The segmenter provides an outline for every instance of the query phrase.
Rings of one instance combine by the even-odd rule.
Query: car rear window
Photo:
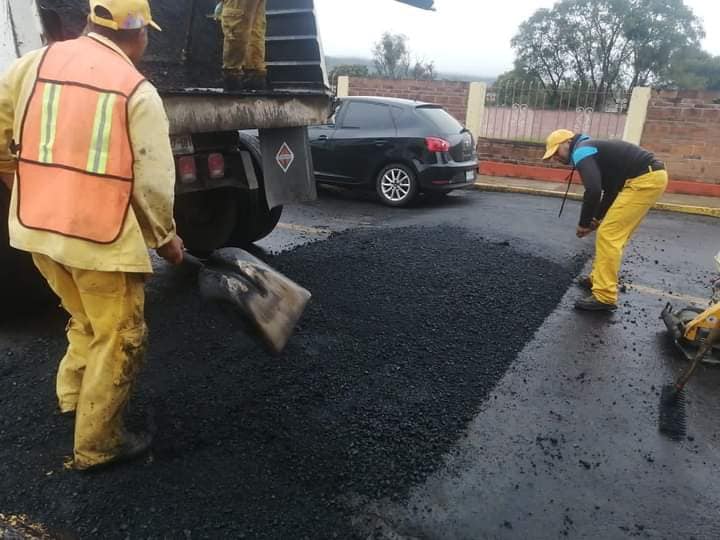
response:
[[[343,128],[370,129],[381,130],[390,129],[394,129],[394,126],[389,107],[385,105],[359,102],[349,102],[348,109],[343,120]]]
[[[428,120],[442,133],[451,133],[456,134],[463,131],[463,126],[445,110],[439,107],[418,107],[417,110],[422,117]]]

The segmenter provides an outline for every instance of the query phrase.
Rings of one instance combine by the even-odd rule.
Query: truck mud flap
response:
[[[292,127],[294,128],[259,129],[266,197],[269,208],[292,203],[315,200],[317,196],[310,146],[306,127]]]

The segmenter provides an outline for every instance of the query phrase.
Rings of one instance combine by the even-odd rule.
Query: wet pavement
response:
[[[689,386],[688,439],[677,444],[657,434],[658,391],[684,364],[666,337],[658,314],[668,299],[679,305],[709,297],[713,256],[720,248],[716,219],[653,212],[643,225],[628,251],[622,277],[627,289],[615,314],[577,314],[571,304],[582,292],[563,283],[547,283],[549,293],[563,298],[519,354],[489,394],[478,386],[481,408],[459,440],[453,440],[443,460],[402,496],[372,497],[373,485],[354,491],[367,494],[343,501],[354,509],[353,525],[360,535],[388,538],[719,538],[718,427],[720,370],[701,368]],[[566,267],[579,255],[590,256],[592,242],[573,237],[578,205],[570,202],[561,220],[556,217],[560,202],[549,198],[470,191],[454,193],[444,201],[404,210],[384,208],[368,197],[331,190],[314,203],[286,209],[280,227],[259,246],[273,255],[311,242],[323,242],[339,231],[358,232],[353,241],[365,245],[390,233],[400,235],[420,228],[448,235],[460,229],[487,246],[511,246],[504,277],[518,282],[539,269],[538,258]],[[199,403],[198,417],[222,409],[253,422],[260,413],[275,413],[265,401],[279,400],[282,383],[291,391],[300,381],[282,381],[282,369],[252,363],[225,368],[229,377],[253,380],[252,368],[280,378],[280,386],[260,397],[246,396],[244,387],[238,387],[238,403],[231,404],[221,395]],[[182,434],[180,442],[162,442],[153,485],[168,480],[168,497],[189,489],[218,504],[232,504],[204,485],[172,486],[173,469],[162,465],[163,458],[186,461],[183,452],[211,452],[204,434],[190,435],[178,430],[188,418],[169,410],[166,431]],[[264,468],[268,447],[284,455],[293,427],[285,426],[276,434],[268,421],[253,428],[221,426],[230,441],[259,438],[257,451],[246,455]],[[49,334],[61,332],[61,324],[52,316],[30,325],[0,331],[0,349],[37,351],[44,348]],[[504,324],[532,328],[528,293],[505,305]],[[178,285],[173,273],[161,267],[150,292],[150,299],[175,291]],[[212,361],[210,356],[193,356],[188,366],[204,389],[208,383],[202,363]],[[70,486],[81,499],[99,487],[98,478]],[[230,528],[196,536],[233,537],[242,527],[242,519]],[[502,344],[503,332],[494,326],[486,337],[480,325],[477,335]],[[193,398],[179,376],[167,390]],[[82,503],[57,503],[72,516],[82,511]],[[481,289],[487,278],[480,272],[466,278]],[[40,440],[52,453],[59,444],[46,434]],[[224,485],[223,472],[208,464],[208,473]],[[51,392],[52,375],[39,377],[45,393]],[[291,500],[314,493],[315,486],[288,495]],[[316,529],[313,538],[332,537],[335,531]],[[243,462],[249,479],[263,472]],[[298,505],[298,512],[316,512],[308,501]],[[225,327],[209,318],[206,325],[221,332]],[[13,365],[8,372],[17,381],[22,368]],[[121,482],[142,481],[142,470]],[[306,351],[302,328],[295,345]],[[161,534],[150,522],[146,537]],[[336,261],[336,272],[354,261]],[[126,522],[111,533],[122,538]],[[249,493],[246,504],[266,495]],[[170,324],[159,323],[156,329],[171,331]],[[99,531],[109,520],[97,517]],[[178,523],[188,523],[188,516],[177,515]],[[312,474],[300,479],[312,485]],[[203,431],[207,418],[194,428]],[[20,449],[24,438],[12,441]],[[172,370],[171,358],[162,363]],[[506,350],[519,350],[512,342]],[[33,420],[32,411],[22,421]]]
[[[456,449],[447,456],[445,467],[412,493],[409,501],[397,505],[383,500],[365,506],[362,523],[385,530],[387,537],[430,538],[720,538],[720,489],[716,486],[720,465],[720,370],[702,367],[689,386],[687,441],[671,442],[656,431],[659,390],[685,365],[665,334],[659,313],[668,300],[681,307],[708,298],[714,272],[712,257],[720,248],[717,220],[654,212],[650,215],[627,250],[622,276],[627,289],[615,314],[578,314],[571,305],[583,292],[571,287],[556,311],[545,322],[494,391]],[[438,206],[391,217],[389,223],[448,222],[473,229],[489,238],[506,240],[529,253],[560,259],[589,250],[592,243],[572,237],[578,206],[572,203],[561,219],[557,219],[558,200],[520,195],[463,192]],[[345,204],[325,199],[310,215],[320,223]],[[520,260],[512,264],[518,273],[533,271]],[[523,324],[522,299],[518,299],[517,324]],[[355,206],[370,213],[373,207]],[[361,218],[373,224],[370,214]]]

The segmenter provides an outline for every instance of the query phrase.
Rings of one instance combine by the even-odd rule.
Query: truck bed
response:
[[[216,4],[215,0],[152,0],[153,17],[162,28],[162,32],[152,31],[149,49],[139,69],[157,87],[165,102],[172,134],[180,134],[258,128],[278,128],[304,126],[325,122],[330,114],[331,94],[328,85],[323,53],[316,22],[313,0],[267,0],[267,32],[266,45],[270,90],[261,92],[224,90],[222,82],[222,32],[219,22],[211,18]],[[79,36],[86,25],[88,0],[42,0],[43,7],[54,10],[61,17],[63,37],[67,39]]]
[[[212,19],[216,0],[153,0],[152,5],[154,19],[163,28],[163,32],[152,32],[149,49],[140,69],[163,95],[210,94],[226,93],[222,88],[222,32],[219,21]],[[266,46],[269,77],[273,90],[267,94],[293,95],[327,95],[329,92],[323,54],[315,17],[313,0],[267,0],[267,31]],[[88,0],[43,0],[43,6],[55,10],[61,17],[65,38],[81,35],[87,19]]]

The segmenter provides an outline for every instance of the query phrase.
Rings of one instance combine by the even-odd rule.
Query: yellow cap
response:
[[[143,28],[149,25],[159,31],[162,30],[152,19],[149,0],[90,0],[90,19],[94,24],[114,30],[134,30]],[[94,10],[98,7],[106,8],[112,16],[112,20],[97,16]]]
[[[564,129],[558,129],[549,134],[546,140],[546,151],[543,160],[546,160],[555,155],[560,145],[572,139],[576,135],[572,131]]]

